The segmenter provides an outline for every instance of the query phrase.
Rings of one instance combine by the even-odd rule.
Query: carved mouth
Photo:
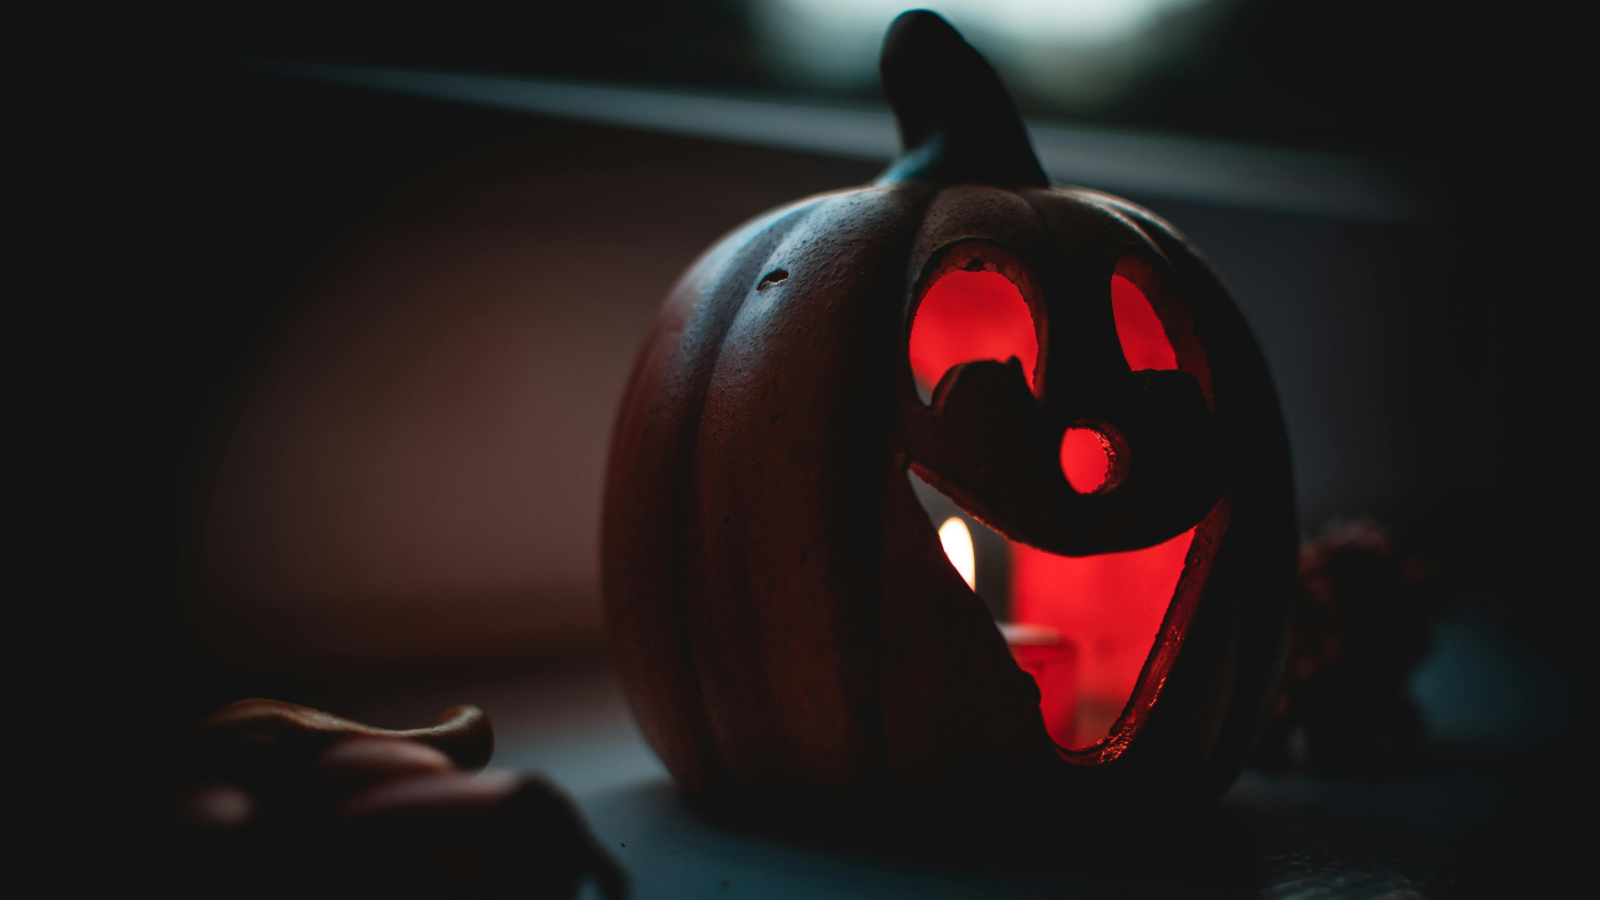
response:
[[[1079,557],[1053,554],[1013,541],[986,526],[939,490],[908,469],[908,481],[946,551],[946,557],[993,616],[1019,666],[1038,683],[1045,727],[1059,748],[1100,757],[1114,745],[1123,746],[1143,720],[1134,698],[1147,696],[1151,703],[1160,685],[1143,684],[1159,669],[1156,648],[1181,640],[1185,616],[1172,616],[1198,526],[1159,544],[1139,550]],[[966,548],[970,548],[970,566],[964,564]]]
[[[1224,530],[1232,501],[1226,492],[1202,517],[1210,493],[1204,480],[1165,457],[1157,438],[1142,470],[1152,486],[1120,495],[1152,502],[1152,525],[1138,540],[1079,539],[1060,530],[1060,512],[1045,505],[1057,460],[1042,457],[1032,402],[1045,403],[1046,364],[1052,354],[1045,298],[1025,263],[1001,247],[972,240],[949,247],[930,271],[912,315],[907,348],[908,367],[918,390],[921,443],[911,448],[908,479],[950,563],[992,615],[1018,666],[1036,680],[1045,728],[1069,762],[1096,764],[1117,758],[1148,717],[1173,665],[1208,576],[1212,549]],[[1180,301],[1163,291],[1155,269],[1132,254],[1118,263],[1106,293],[1123,362],[1150,385],[1182,371],[1210,409],[1210,371]],[[1128,441],[1119,428],[1097,419],[1079,419],[1060,432],[1058,497],[1115,496],[1130,477]],[[1054,350],[1067,384],[1093,384],[1097,373],[1061,367],[1108,365],[1097,344],[1067,341]],[[1004,523],[1006,532],[1062,550],[1118,545],[1137,549],[1077,556],[1060,555],[1010,538],[987,526],[973,509]],[[1167,444],[1204,465],[1204,429]],[[1157,431],[1129,407],[1122,425]],[[1201,521],[1170,538],[1157,540],[1197,518]],[[958,502],[936,482],[968,498]],[[1107,514],[1083,511],[1080,520]]]

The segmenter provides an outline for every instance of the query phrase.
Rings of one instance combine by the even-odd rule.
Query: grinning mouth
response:
[[[950,562],[993,617],[1018,666],[1032,676],[1041,694],[1040,711],[1047,731],[1069,762],[1092,765],[1117,759],[1148,718],[1172,668],[1209,575],[1211,560],[1232,508],[1228,491],[1197,524],[1176,536],[1141,549],[1082,556],[1058,555],[1006,538],[916,474],[914,461],[907,478]],[[1044,300],[1025,264],[997,246],[972,241],[951,248],[914,309],[906,355],[922,406],[936,416],[947,412],[934,392],[954,367],[973,361],[1008,361],[1019,368],[1035,398],[1044,403],[1039,384],[1049,352]],[[1131,255],[1118,263],[1107,292],[1118,343],[1129,373],[1187,371],[1210,404],[1209,370],[1182,305],[1160,290],[1160,280],[1148,264]],[[1084,419],[1067,426],[1060,441],[1060,471],[1073,493],[1085,495],[1115,490],[1129,477],[1126,437],[1108,423]],[[1172,334],[1186,340],[1181,351]]]
[[[1092,751],[1112,744],[1125,745],[1143,719],[1134,708],[1137,694],[1147,710],[1160,684],[1148,685],[1159,665],[1157,649],[1181,639],[1187,616],[1168,616],[1180,591],[1196,533],[1206,522],[1164,542],[1138,550],[1078,557],[1049,553],[1006,538],[961,508],[957,503],[908,469],[908,480],[952,564],[992,615],[1019,666],[1033,677],[1041,693],[1040,709],[1049,735],[1065,751]],[[1195,571],[1188,582],[1203,581],[1204,573]]]

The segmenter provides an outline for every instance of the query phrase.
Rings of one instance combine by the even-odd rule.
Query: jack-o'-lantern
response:
[[[885,42],[881,73],[907,149],[876,184],[802,200],[741,226],[698,260],[668,297],[637,359],[614,435],[605,501],[603,554],[606,612],[623,681],[642,730],[681,786],[694,794],[779,802],[1012,786],[1174,800],[1212,797],[1231,781],[1249,750],[1280,667],[1297,548],[1286,441],[1269,374],[1241,315],[1199,253],[1157,216],[1112,195],[1049,185],[1014,106],[989,64],[936,14],[915,11],[897,18]],[[980,559],[972,535],[1003,550]]]

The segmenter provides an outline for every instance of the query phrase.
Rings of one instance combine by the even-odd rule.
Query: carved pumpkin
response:
[[[797,201],[738,228],[696,262],[668,297],[637,359],[614,436],[606,493],[603,550],[606,611],[623,680],[642,730],[681,786],[693,794],[770,801],[844,799],[945,789],[982,793],[1004,785],[1173,800],[1211,798],[1233,779],[1258,728],[1280,665],[1297,549],[1286,441],[1269,374],[1245,323],[1209,266],[1166,222],[1127,201],[1087,190],[1050,187],[1013,105],[990,66],[936,14],[912,11],[895,20],[884,45],[881,74],[907,150],[876,184]],[[1004,630],[952,562],[916,491],[932,491],[1011,543],[1010,618]],[[1126,692],[1093,734],[1073,733],[1077,689]],[[1119,668],[1098,665],[1104,639],[1124,658]]]

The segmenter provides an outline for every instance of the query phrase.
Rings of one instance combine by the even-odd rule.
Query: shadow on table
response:
[[[489,711],[501,740],[492,766],[544,773],[571,794],[603,846],[628,870],[635,898],[756,896],[776,900],[791,897],[1256,896],[1278,898],[1501,896],[1538,891],[1529,879],[1556,880],[1586,855],[1576,843],[1595,804],[1595,696],[1592,676],[1559,669],[1490,613],[1469,604],[1441,622],[1433,650],[1411,685],[1433,738],[1414,768],[1377,779],[1304,771],[1283,773],[1246,771],[1214,809],[1188,817],[1113,818],[1106,810],[1062,808],[1060,823],[1012,823],[996,813],[932,828],[929,819],[898,824],[849,814],[809,821],[764,820],[696,808],[678,793],[632,723],[614,672],[603,659],[457,683],[436,677],[404,689],[357,690],[327,702],[385,725],[402,726],[455,701],[470,700]]]

